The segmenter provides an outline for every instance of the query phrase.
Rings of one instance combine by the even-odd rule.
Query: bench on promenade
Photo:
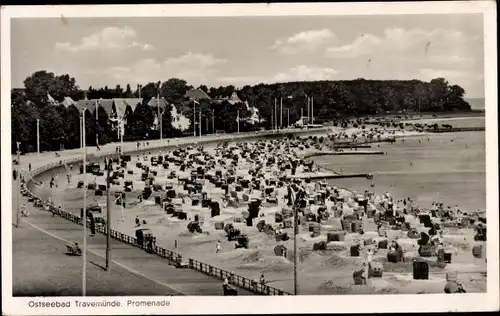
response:
[[[69,255],[73,255],[80,256],[82,255],[82,252],[80,248],[75,245],[67,244],[66,243],[66,248],[67,252],[65,252]]]

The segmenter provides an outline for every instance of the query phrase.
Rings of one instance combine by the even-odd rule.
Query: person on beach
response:
[[[261,285],[265,285],[267,282],[265,279],[264,274],[261,274],[259,282]]]
[[[26,217],[28,217],[29,214],[26,209],[26,203],[23,203],[23,204],[21,208],[21,216]]]
[[[31,163],[29,163],[29,170],[31,173]]]
[[[221,250],[221,244],[219,239],[216,244],[216,253],[219,253]]]
[[[139,220],[138,216],[136,216],[135,221],[136,227],[139,227],[141,225],[140,218]]]

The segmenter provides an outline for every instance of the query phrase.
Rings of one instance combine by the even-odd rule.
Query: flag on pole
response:
[[[193,100],[194,104],[201,104],[199,102],[194,99]]]

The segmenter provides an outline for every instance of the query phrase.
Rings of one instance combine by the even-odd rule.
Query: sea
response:
[[[384,151],[387,155],[359,156],[320,156],[313,158],[316,163],[342,173],[372,173],[375,177],[371,180],[361,178],[339,179],[329,180],[330,183],[362,193],[367,190],[377,193],[389,192],[397,201],[408,197],[424,208],[430,208],[432,202],[441,202],[452,207],[457,206],[461,211],[469,212],[484,211],[486,207],[486,176],[485,135],[484,131],[433,134],[399,139],[393,144],[386,143],[372,144],[372,150]],[[465,126],[485,126],[485,117],[480,117],[459,118],[435,120],[458,127]]]

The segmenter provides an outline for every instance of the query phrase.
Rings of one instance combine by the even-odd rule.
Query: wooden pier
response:
[[[369,179],[373,178],[373,175],[365,173],[342,174],[337,174],[331,173],[333,174],[320,174],[316,175],[298,176],[289,176],[289,178],[294,179],[305,179],[307,178],[312,180],[333,179],[357,178],[364,178]]]
[[[427,132],[434,133],[441,133],[460,132],[464,132],[481,131],[485,131],[485,127],[459,127],[455,128],[438,128],[436,129],[432,128],[424,130]]]
[[[343,144],[341,145],[333,145],[334,148],[367,148],[371,148],[371,145],[367,144]]]
[[[334,155],[384,155],[385,153],[386,152],[378,151],[331,151],[327,152],[317,152],[303,155],[303,159],[305,159],[317,156]]]

